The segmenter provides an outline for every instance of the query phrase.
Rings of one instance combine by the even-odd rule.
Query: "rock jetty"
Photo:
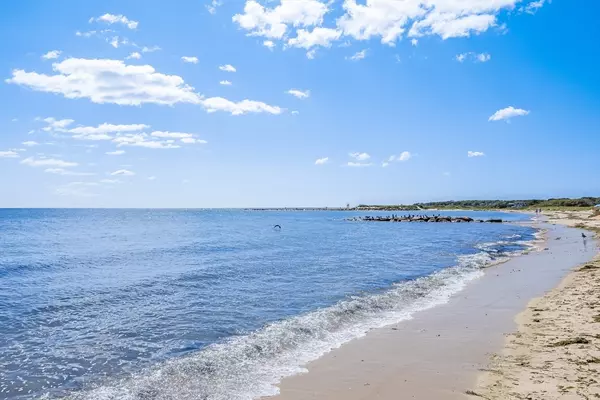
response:
[[[393,214],[389,216],[368,216],[351,218],[348,220],[355,221],[380,222],[435,222],[440,223],[444,222],[451,223],[468,223],[472,222],[485,223],[502,223],[503,219],[489,219],[485,220],[481,219],[474,219],[470,217],[455,217],[436,215],[429,216],[427,215],[409,215],[399,216]]]

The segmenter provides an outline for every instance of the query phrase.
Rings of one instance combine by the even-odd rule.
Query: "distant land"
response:
[[[454,209],[475,210],[501,210],[505,209],[524,210],[540,208],[546,210],[569,209],[579,209],[592,208],[600,205],[600,197],[584,197],[580,198],[561,198],[539,199],[517,200],[473,200],[451,201],[416,203],[408,205],[401,204],[397,205],[374,205],[360,204],[354,207],[319,207],[257,208],[252,208],[248,210],[258,210],[263,211],[267,210],[310,211],[320,210],[337,211],[397,211],[420,210],[450,210]]]

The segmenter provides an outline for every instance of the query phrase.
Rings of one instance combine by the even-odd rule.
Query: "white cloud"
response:
[[[474,62],[478,62],[483,63],[487,62],[491,60],[491,55],[488,53],[479,53],[479,54],[472,52],[468,52],[466,53],[462,53],[455,56],[456,61],[461,62],[461,63],[468,59],[472,60]]]
[[[503,10],[511,10],[521,0],[406,0],[402,1],[394,0],[366,0],[365,4],[358,4],[356,0],[345,0],[343,6],[345,13],[338,21],[338,27],[344,31],[344,35],[351,36],[358,40],[367,40],[377,36],[381,38],[382,43],[392,45],[405,34],[409,28],[408,36],[438,35],[445,39],[452,37],[468,36],[473,33],[481,33],[496,24],[496,15]]]
[[[310,97],[310,90],[306,90],[304,91],[296,89],[291,89],[286,92],[287,93],[300,99],[305,99],[309,97]]]
[[[49,51],[40,58],[47,60],[53,59],[57,59],[60,55],[62,52],[58,50],[51,50],[53,51]]]
[[[125,151],[123,150],[116,150],[114,151],[106,152],[105,154],[109,155],[113,155],[118,156],[116,155],[121,155],[125,154]]]
[[[9,151],[0,151],[0,158],[18,158],[20,157],[18,153],[12,150],[7,150]]]
[[[367,51],[368,50],[364,49],[347,58],[348,59],[352,61],[358,61],[363,59],[366,57]]]
[[[357,40],[379,39],[383,44],[393,46],[404,37],[410,37],[412,46],[418,45],[418,37],[429,35],[436,35],[444,39],[459,37],[467,37],[485,32],[494,26],[502,30],[505,24],[498,24],[498,16],[502,13],[512,11],[521,0],[344,0],[336,3],[342,3],[342,13],[332,26],[324,26],[324,16],[331,11],[330,6],[337,2],[324,0],[272,0],[260,2],[256,0],[246,0],[243,13],[234,15],[233,21],[252,36],[259,36],[286,41],[288,46],[308,49],[318,46],[329,47],[331,42],[346,37],[351,37]],[[545,0],[536,0],[520,10],[532,13],[544,5]],[[297,37],[290,39],[291,33],[295,28]]]
[[[332,43],[340,38],[342,33],[341,31],[334,29],[320,27],[316,27],[311,31],[309,31],[302,29],[297,30],[297,37],[289,39],[287,43],[289,46],[303,48],[308,50],[315,46],[330,47]]]
[[[65,161],[57,159],[47,158],[41,158],[37,159],[33,157],[29,157],[23,160],[19,163],[26,165],[34,167],[51,167],[66,168],[71,167],[78,166],[78,163]]]
[[[383,162],[382,165],[383,167],[387,167],[390,163],[395,162],[405,162],[411,159],[412,158],[412,154],[408,151],[404,151],[398,155],[393,155],[388,158],[388,160]]]
[[[474,157],[480,157],[486,155],[482,152],[474,151],[468,151],[467,155],[471,158]]]
[[[365,161],[369,159],[370,159],[371,156],[367,153],[363,152],[364,153],[357,152],[353,152],[355,153],[351,153],[348,155],[358,161]]]
[[[91,135],[76,135],[72,136],[74,139],[81,140],[103,141],[104,140],[112,140],[113,138],[112,136],[105,134],[93,134]]]
[[[156,137],[162,138],[179,139],[188,138],[192,138],[194,135],[190,133],[185,133],[179,132],[155,131],[151,133],[151,136]]]
[[[236,72],[236,68],[229,64],[224,65],[218,67],[221,71],[228,72]]]
[[[118,125],[106,123],[102,123],[96,127],[88,126],[82,126],[70,129],[68,132],[73,134],[82,135],[105,134],[111,133],[134,132],[138,132],[151,127],[149,125],[141,124],[118,124]]]
[[[411,40],[411,45],[416,47],[418,44],[418,39],[414,38],[412,39]]]
[[[209,143],[205,140],[198,139],[194,138],[183,138],[179,140],[182,141],[180,142],[187,144],[206,144]]]
[[[61,130],[72,124],[75,121],[71,119],[64,119],[58,120],[52,117],[48,117],[42,120],[48,124],[46,127],[42,128],[42,130],[46,131],[57,130]]]
[[[538,1],[533,1],[528,4],[527,5],[523,10],[527,13],[534,15],[539,9],[543,7],[545,3],[545,0],[536,0]],[[550,1],[551,0],[547,1],[550,2]]]
[[[491,14],[475,14],[462,16],[450,13],[443,14],[439,13],[433,13],[424,19],[419,21],[415,22],[410,31],[410,36],[438,35],[444,39],[459,37],[468,37],[472,34],[478,34],[486,31],[491,27],[496,25],[496,16]],[[498,0],[499,2],[506,1],[513,3],[519,0]],[[472,2],[480,2],[482,1],[474,0]]]
[[[147,140],[148,135],[144,133],[140,134],[129,134],[118,136],[112,140],[117,144],[118,147],[127,146],[141,147],[155,149],[173,149],[180,148],[180,146],[175,144],[171,141],[167,140],[161,141],[151,140]]]
[[[315,58],[316,54],[316,49],[312,49],[306,52],[306,57],[311,60]]]
[[[107,39],[107,40],[114,48],[118,48],[120,44],[118,36],[115,36],[111,39]]]
[[[295,111],[291,111],[291,114],[294,115],[299,115],[299,111],[293,110]]]
[[[98,182],[104,184],[116,184],[121,183],[121,181],[117,179],[102,179]]]
[[[167,75],[159,73],[150,65],[127,65],[121,60],[95,59],[77,59],[71,58],[52,65],[57,74],[49,75],[21,70],[13,70],[13,76],[5,82],[25,86],[38,91],[61,94],[70,99],[87,98],[93,102],[102,104],[107,103],[122,105],[138,106],[147,103],[166,105],[173,105],[179,103],[188,103],[202,105],[208,112],[225,111],[236,115],[262,112],[279,115],[282,111],[279,107],[257,101],[245,100],[234,102],[220,97],[204,98],[199,94],[180,77],[176,75]]]
[[[324,15],[329,11],[327,4],[317,0],[281,0],[279,5],[273,8],[265,8],[255,0],[246,0],[243,14],[237,14],[233,16],[233,20],[242,28],[249,31],[249,35],[280,39],[284,37],[287,31],[288,25],[307,27],[322,24]]]
[[[126,59],[141,59],[142,56],[141,55],[139,52],[133,52],[128,56],[127,55]]]
[[[274,42],[270,40],[265,40],[263,43],[263,45],[271,50],[276,46]]]
[[[233,84],[229,81],[227,80],[223,80],[219,82],[221,86],[222,85],[226,86],[230,86]]]
[[[63,169],[65,168],[49,168],[44,170],[45,173],[49,173],[61,175],[66,176],[91,176],[95,175],[95,173],[85,172],[79,172]]]
[[[196,64],[200,61],[199,60],[197,57],[193,56],[182,56],[181,59],[184,63],[191,63]]]
[[[89,22],[103,22],[111,25],[117,23],[125,25],[130,29],[136,29],[139,23],[136,21],[128,19],[125,15],[115,15],[107,13],[97,18],[90,18]]]
[[[279,114],[283,111],[280,107],[272,106],[262,102],[249,100],[243,100],[237,103],[221,97],[211,97],[213,98],[204,99],[202,102],[203,107],[210,113],[211,112],[222,111],[229,112],[234,115],[242,115],[248,113],[261,113],[263,112],[271,114]]]
[[[155,176],[151,176],[146,179],[152,181],[157,179],[156,178]]]
[[[21,70],[13,70],[13,76],[5,82],[26,86],[34,90],[61,94],[70,99],[83,98],[88,98],[95,103],[111,103],[121,105],[140,105],[144,103],[171,105],[178,103],[186,103],[201,104],[201,97],[194,92],[194,88],[186,84],[182,78],[176,75],[167,75],[159,73],[150,65],[133,66],[124,64],[122,60],[96,59],[83,59],[71,58],[52,65],[56,75],[49,75]]]
[[[22,142],[22,145],[30,147],[33,146],[39,145],[39,143],[34,141],[24,141],[26,142]]]
[[[158,46],[150,46],[152,47],[143,46],[141,51],[143,52],[141,53],[148,53],[155,52],[160,50],[162,49]]]
[[[513,106],[509,106],[509,107],[496,111],[493,115],[489,117],[488,121],[492,121],[509,120],[514,117],[520,116],[524,116],[529,115],[530,111],[522,109],[514,108]]]
[[[212,0],[210,3],[210,4],[205,5],[206,8],[209,13],[214,15],[215,13],[216,15],[217,8],[221,6],[222,4],[223,3],[219,0]]]
[[[352,167],[369,167],[373,165],[370,163],[351,162],[350,162],[349,163],[348,161],[347,166]]]
[[[97,31],[93,30],[85,32],[77,31],[76,31],[75,35],[79,37],[83,37],[88,38],[97,34]]]
[[[476,57],[477,61],[482,62],[486,62],[490,60],[491,60],[491,55],[487,53],[479,53],[481,54],[477,54]]]
[[[328,163],[329,159],[328,157],[323,157],[325,158],[320,158],[315,161],[315,165],[323,165],[327,163]]]
[[[114,176],[134,176],[135,174],[136,173],[125,169],[121,169],[113,172],[109,175]]]

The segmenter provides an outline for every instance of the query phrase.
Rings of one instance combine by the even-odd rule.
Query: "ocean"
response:
[[[278,393],[276,385],[282,378],[302,371],[306,363],[346,342],[364,335],[368,330],[411,318],[416,312],[441,304],[482,273],[484,267],[526,250],[537,233],[532,228],[515,224],[459,223],[395,223],[347,221],[352,217],[375,213],[321,211],[16,209],[0,209],[0,399],[66,398],[88,400],[242,400]],[[445,215],[526,220],[527,216],[489,212],[440,212]]]

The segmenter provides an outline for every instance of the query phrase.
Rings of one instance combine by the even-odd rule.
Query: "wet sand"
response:
[[[505,342],[505,334],[516,330],[515,316],[525,308],[530,300],[554,288],[574,267],[590,260],[596,253],[595,242],[589,239],[584,247],[580,230],[549,224],[539,224],[542,228],[547,229],[545,249],[515,258],[487,270],[485,275],[451,298],[447,304],[417,313],[413,319],[370,332],[363,338],[350,342],[307,365],[307,373],[284,379],[280,386],[281,393],[271,399],[284,400],[329,399],[334,400],[385,399],[466,399],[470,390],[476,391],[486,387],[487,383],[477,382],[481,371],[487,368],[493,353],[501,351]]]

